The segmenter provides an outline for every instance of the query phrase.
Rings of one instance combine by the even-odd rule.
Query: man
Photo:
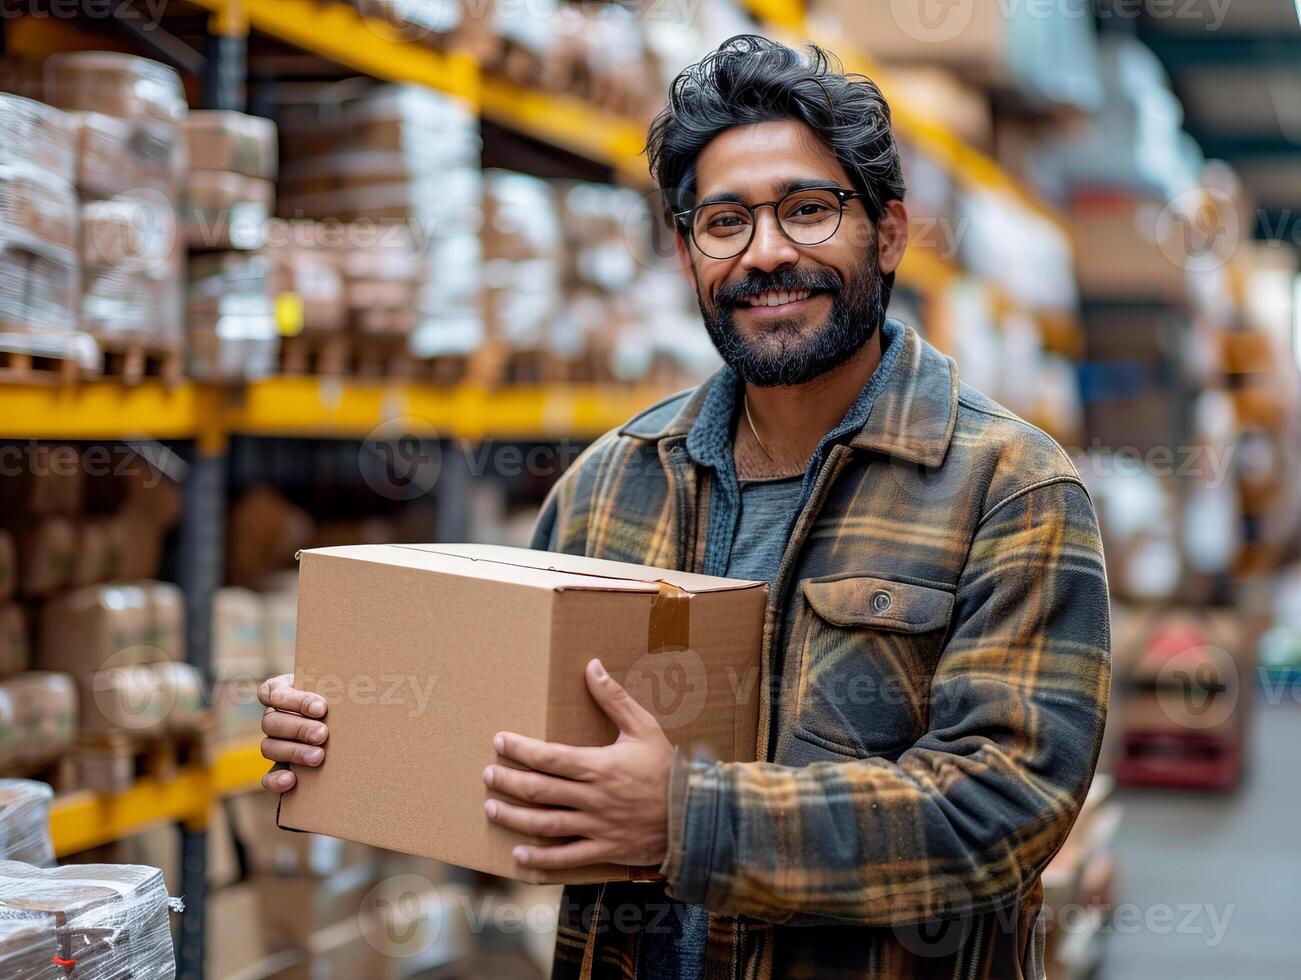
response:
[[[884,312],[908,234],[904,187],[887,105],[870,80],[838,74],[818,49],[807,56],[759,37],[736,37],[679,76],[648,141],[652,172],[671,203],[682,270],[696,290],[706,327],[728,365],[700,387],[662,402],[596,442],[550,494],[536,530],[535,547],[769,581],[757,763],[727,764],[675,756],[657,723],[594,661],[586,668],[590,691],[622,731],[614,745],[592,748],[551,745],[507,732],[496,736],[497,751],[526,768],[488,767],[484,781],[519,804],[489,802],[486,818],[555,843],[517,848],[521,864],[554,869],[600,860],[659,869],[663,880],[568,889],[561,914],[556,977],[1043,977],[1040,872],[1066,836],[1088,788],[1099,747],[1109,686],[1108,599],[1094,511],[1072,465],[1052,439],[958,381],[954,363]],[[267,758],[315,766],[322,756],[324,704],[276,679],[263,688]],[[292,773],[272,771],[264,782],[276,792],[293,786]]]

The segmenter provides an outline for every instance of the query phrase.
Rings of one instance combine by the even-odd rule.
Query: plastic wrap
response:
[[[53,794],[51,787],[45,783],[20,779],[0,779],[0,861],[18,861],[39,867],[52,867],[55,858],[50,834],[49,809]],[[0,976],[11,976],[0,970]],[[0,954],[0,965],[5,962]]]
[[[143,191],[161,192],[171,197],[178,193],[187,166],[185,148],[176,129],[164,127],[140,127],[129,121],[95,112],[69,112],[77,131],[76,185],[86,199],[109,199],[121,194],[136,195]]]
[[[47,178],[57,178],[70,184],[74,182],[76,165],[76,125],[65,113],[45,104],[17,96],[0,93],[0,166],[25,165],[36,169]]]
[[[57,954],[62,961],[74,964],[66,974],[81,980],[168,980],[176,976],[169,913],[182,907],[180,901],[168,897],[160,869],[133,865],[71,865],[47,870],[10,860],[0,863],[0,911],[6,918],[45,914],[54,917]]]
[[[55,917],[49,914],[11,910],[0,907],[0,976],[25,980],[66,980],[68,974],[53,961],[58,957],[57,926]]]
[[[232,111],[202,110],[188,113],[185,123],[189,161],[192,169],[236,172],[249,177],[275,180],[277,173],[277,131],[274,121],[265,118]]]
[[[279,335],[275,312],[268,286],[269,263],[265,255],[225,253],[199,257],[190,263],[187,351],[189,374],[197,379],[218,380],[265,377],[275,372],[279,345]]]
[[[183,122],[187,108],[183,85],[176,71],[160,63],[131,55],[108,52],[72,52],[53,55],[45,61],[46,96],[51,103],[65,109],[97,112],[118,118],[167,126],[178,126]]]
[[[68,263],[75,263],[75,252],[79,245],[79,209],[75,190],[71,184],[51,179],[31,165],[0,165],[0,248],[26,250]]]

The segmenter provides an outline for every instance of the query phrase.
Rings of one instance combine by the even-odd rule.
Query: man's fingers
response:
[[[582,836],[595,830],[595,824],[592,817],[576,811],[552,808],[533,808],[519,806],[502,801],[489,799],[485,804],[485,811],[490,820],[499,825],[518,832],[540,836],[564,838]]]
[[[576,780],[588,780],[594,776],[594,767],[598,758],[592,754],[602,750],[583,747],[578,747],[544,741],[512,733],[498,733],[494,738],[494,746],[499,754],[537,771]]]
[[[297,742],[265,737],[261,744],[262,755],[269,760],[277,762],[284,762],[308,766],[318,766],[324,758],[324,751],[321,747],[307,745]]]
[[[512,855],[519,864],[539,869],[554,870],[574,868],[609,860],[610,853],[608,845],[601,842],[590,840],[579,841],[551,846],[519,845],[513,849]]]
[[[588,686],[593,698],[622,733],[635,736],[658,726],[656,719],[630,695],[625,688],[612,678],[598,659],[593,659],[587,665],[585,673]]]
[[[328,729],[324,724],[305,718],[300,715],[269,709],[264,714],[262,720],[262,730],[266,736],[313,745],[322,745],[328,737]]]
[[[570,807],[591,810],[595,801],[594,795],[587,785],[571,779],[563,779],[536,772],[516,770],[506,766],[488,766],[484,772],[484,783],[492,789],[529,804]]]
[[[287,674],[271,678],[263,683],[258,689],[258,699],[268,707],[296,713],[313,718],[322,718],[326,712],[326,702],[319,695],[297,690],[292,687],[293,675]]]
[[[282,793],[292,789],[296,782],[296,778],[293,772],[289,770],[274,769],[263,776],[261,781],[264,788],[276,793]]]

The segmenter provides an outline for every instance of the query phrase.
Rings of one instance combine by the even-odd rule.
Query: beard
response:
[[[772,273],[753,271],[743,279],[723,285],[710,305],[697,289],[697,297],[708,334],[724,361],[746,382],[761,387],[803,385],[843,363],[869,341],[883,322],[890,291],[880,272],[874,235],[863,262],[854,270],[847,284],[833,269],[787,269]],[[777,320],[765,326],[759,336],[745,337],[737,327],[733,315],[742,298],[768,291],[808,290],[812,296],[828,294],[833,308],[822,324],[803,332],[797,319]]]

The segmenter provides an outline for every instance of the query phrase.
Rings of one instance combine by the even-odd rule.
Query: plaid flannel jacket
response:
[[[642,935],[673,913],[666,894],[709,910],[706,977],[1003,978],[1043,976],[1040,873],[1069,832],[1091,780],[1104,724],[1111,676],[1107,586],[1094,509],[1068,457],[1053,440],[958,380],[955,363],[906,328],[900,357],[861,430],[828,452],[771,587],[763,644],[758,762],[729,764],[678,758],[670,782],[670,848],[660,881],[568,888],[562,906],[553,977],[635,977]],[[534,547],[699,571],[707,532],[712,472],[689,459],[684,444],[709,383],[658,404],[591,446],[554,488],[538,521]]]

